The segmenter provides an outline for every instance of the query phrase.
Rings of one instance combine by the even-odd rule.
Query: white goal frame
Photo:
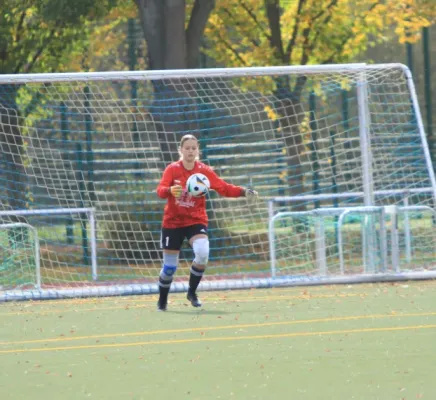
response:
[[[415,190],[431,194],[436,203],[436,181],[414,84],[410,70],[404,64],[387,64],[369,65],[362,63],[349,64],[271,67],[203,69],[154,71],[122,71],[79,73],[7,74],[0,75],[0,84],[16,84],[81,81],[85,82],[98,81],[182,79],[191,78],[237,77],[300,74],[310,75],[322,73],[361,72],[359,82],[357,86],[360,146],[362,157],[363,191],[359,193],[337,193],[336,198],[363,197],[362,213],[375,211],[374,198],[381,193],[374,191],[372,174],[369,130],[371,123],[368,108],[368,96],[365,70],[382,70],[387,67],[400,69],[404,72],[409,90],[424,154],[430,186],[422,189],[405,190],[405,196]],[[263,278],[249,278],[201,282],[201,290],[239,289],[254,288],[268,288],[278,286],[368,282],[391,281],[413,279],[424,279],[436,277],[436,272],[402,272],[398,270],[393,273],[371,273],[355,276],[329,276],[323,272],[328,268],[322,258],[322,235],[317,246],[320,272],[319,276],[296,277],[276,276],[274,265],[275,261],[274,254],[271,255],[271,276]],[[158,284],[117,284],[106,286],[95,284],[88,287],[57,289],[41,289],[41,279],[38,264],[36,267],[37,284],[34,290],[27,290],[0,292],[0,302],[5,301],[29,299],[47,299],[69,297],[111,296],[116,295],[153,294],[158,292]],[[98,282],[97,248],[98,211],[93,208],[59,208],[61,209],[21,210],[0,211],[0,216],[53,215],[58,214],[86,213],[89,219],[91,234],[91,244],[92,280]],[[277,218],[270,201],[269,229],[271,252],[274,253],[274,230],[271,223]],[[278,202],[288,201],[315,200],[323,196],[276,197],[273,201]],[[187,291],[187,282],[175,282],[170,290],[176,292]],[[318,213],[328,212],[321,209],[312,211]],[[386,212],[385,207],[376,212]],[[30,229],[33,227],[24,224]]]
[[[38,233],[36,229],[32,226],[30,224],[17,222],[18,223],[12,223],[0,224],[0,230],[5,230],[17,228],[24,228],[28,229],[32,232],[34,239],[34,246],[35,268],[35,287],[37,290],[41,290],[41,283],[40,260],[40,247]]]
[[[63,208],[59,209],[45,209],[27,210],[5,211],[0,211],[0,217],[34,216],[65,215],[78,214],[83,214],[87,215],[90,228],[91,265],[92,278],[95,282],[98,278],[97,253],[96,228],[96,219],[95,215],[96,211],[94,208]],[[26,298],[30,299],[37,298],[44,298],[37,295],[37,293],[45,293],[41,286],[40,251],[40,242],[37,229],[28,223],[16,222],[18,223],[10,223],[0,224],[0,229],[4,230],[22,227],[28,229],[32,232],[34,240],[35,266],[35,290],[11,291],[4,294],[0,293],[0,301],[17,300]]]
[[[372,249],[367,245],[363,246],[364,252],[363,256],[365,273],[372,276],[376,273],[375,281],[379,277],[384,280],[388,275],[399,279],[403,274],[409,278],[424,279],[436,278],[436,271],[416,272],[402,272],[399,254],[398,233],[395,221],[399,213],[404,213],[406,217],[405,231],[406,253],[408,261],[410,261],[411,243],[409,222],[407,216],[409,212],[418,211],[428,211],[436,220],[436,210],[428,206],[364,206],[362,207],[351,207],[321,208],[303,212],[280,212],[271,214],[268,231],[269,235],[271,270],[271,277],[276,278],[276,266],[277,262],[275,240],[275,224],[279,219],[290,217],[313,216],[318,218],[315,223],[315,260],[319,277],[329,279],[338,279],[326,276],[328,271],[323,217],[328,216],[338,216],[338,230],[337,239],[339,251],[339,264],[340,272],[339,276],[343,277],[342,282],[355,282],[355,277],[345,277],[345,267],[343,245],[344,243],[342,229],[345,217],[349,214],[378,215],[380,219],[380,234],[382,262],[382,268],[377,272],[371,254]],[[388,257],[388,236],[390,232],[391,244],[390,248],[391,260],[391,269],[395,272],[388,274],[383,272],[387,271]],[[385,218],[388,214],[391,220],[389,232],[385,225]],[[365,241],[368,233],[363,229],[362,241]],[[279,200],[274,198],[270,203]]]

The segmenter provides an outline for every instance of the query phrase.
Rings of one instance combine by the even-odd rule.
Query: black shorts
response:
[[[202,224],[197,224],[179,228],[162,228],[161,235],[161,248],[168,250],[180,250],[183,243],[184,239],[190,240],[194,236],[199,234],[203,234],[207,235],[207,226]]]

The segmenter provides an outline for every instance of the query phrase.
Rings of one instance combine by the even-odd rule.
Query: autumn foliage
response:
[[[218,2],[206,28],[206,33],[208,44],[206,52],[221,65],[229,66],[298,65],[350,62],[368,47],[395,38],[401,42],[413,42],[419,39],[422,28],[430,26],[436,19],[436,2],[429,0],[420,1],[416,0],[290,0],[286,1],[272,0],[223,0]]]

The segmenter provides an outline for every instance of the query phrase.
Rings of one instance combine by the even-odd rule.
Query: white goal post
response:
[[[33,262],[27,263],[31,270],[31,275],[34,275],[32,280],[36,289],[39,290],[41,289],[40,261],[40,250],[38,234],[36,229],[30,225],[25,223],[10,223],[8,224],[0,224],[0,230],[22,229],[23,228],[29,230],[33,235],[32,243],[30,252],[34,258]],[[5,263],[5,258],[3,258],[3,263]],[[18,251],[25,252],[22,249]],[[0,286],[0,289],[4,289],[4,288]]]
[[[401,64],[357,64],[180,70],[0,75],[0,168],[0,301],[158,293],[157,279],[162,261],[159,239],[164,202],[154,192],[165,166],[178,158],[177,147],[182,135],[192,133],[199,139],[202,161],[210,165],[221,177],[232,184],[255,188],[261,196],[256,204],[243,199],[227,199],[210,192],[207,202],[211,251],[208,268],[200,289],[205,290],[431,278],[436,276],[436,180],[412,76],[408,68]],[[172,290],[186,291],[192,252],[188,247],[182,249],[181,259]]]

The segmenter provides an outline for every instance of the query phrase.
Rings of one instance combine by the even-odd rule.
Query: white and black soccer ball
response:
[[[203,174],[199,173],[195,173],[189,177],[186,183],[186,187],[189,194],[190,194],[194,197],[201,197],[205,196],[208,192],[210,188],[210,182],[208,178]]]

